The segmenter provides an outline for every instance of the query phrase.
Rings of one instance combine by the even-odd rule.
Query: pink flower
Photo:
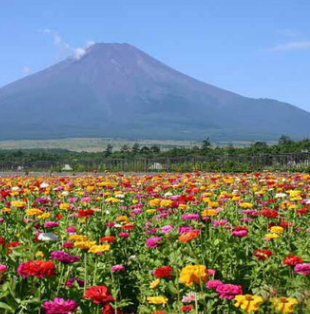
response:
[[[168,233],[173,230],[174,227],[170,225],[166,225],[162,227],[161,230],[162,233]]]
[[[225,219],[221,219],[220,221],[216,220],[213,221],[213,226],[217,227],[222,226],[224,226],[227,222],[227,220]]]
[[[233,299],[235,296],[239,294],[243,294],[242,288],[240,285],[226,284],[221,284],[216,287],[216,291],[219,295],[219,298],[222,299]]]
[[[218,280],[209,280],[206,284],[206,288],[209,289],[216,289],[218,286],[223,284],[222,281]]]
[[[119,232],[119,237],[123,237],[126,238],[130,236],[130,234],[126,232],[121,232],[120,234]]]
[[[74,300],[68,299],[70,300],[65,300],[61,298],[55,298],[54,301],[50,301],[44,302],[43,309],[44,310],[46,314],[68,314],[76,310],[78,306],[76,302]]]
[[[115,265],[111,267],[111,271],[114,272],[118,272],[126,270],[124,269],[126,268],[122,265]]]
[[[294,269],[296,273],[304,275],[308,275],[310,272],[310,263],[305,263],[301,264],[297,264]]]
[[[7,266],[3,264],[0,264],[0,273],[2,273],[6,271],[7,270]]]
[[[74,226],[70,226],[66,229],[67,233],[75,233],[76,232],[76,228]]]
[[[153,237],[146,240],[146,247],[151,248],[159,247],[162,244],[157,242],[163,241],[162,240],[162,238],[158,237],[157,237]]]

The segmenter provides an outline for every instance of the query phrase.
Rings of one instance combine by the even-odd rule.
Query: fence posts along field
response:
[[[176,171],[193,171],[197,170],[214,171],[251,171],[267,169],[276,170],[306,171],[310,170],[310,153],[295,153],[293,154],[269,155],[225,155],[203,156],[170,157],[132,158],[116,159],[110,158],[82,160],[78,161],[65,160],[61,161],[45,161],[39,160],[32,162],[14,161],[6,162],[0,161],[0,171],[10,171],[14,172],[19,171],[23,172],[28,171],[61,171],[66,164],[71,166],[74,172],[98,170],[99,171],[145,172]]]

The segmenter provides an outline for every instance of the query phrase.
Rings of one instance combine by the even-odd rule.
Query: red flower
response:
[[[254,252],[254,256],[258,259],[256,260],[266,260],[271,256],[274,254],[270,251],[268,250],[255,250]]]
[[[120,228],[123,230],[134,230],[135,228],[135,226],[133,225],[125,225]]]
[[[5,243],[4,237],[3,239],[0,235],[0,246],[5,246],[6,242]]]
[[[277,218],[278,214],[278,212],[274,210],[267,209],[263,209],[260,213],[259,211],[259,214],[267,218]]]
[[[289,255],[282,261],[283,263],[284,264],[292,267],[298,264],[303,263],[303,259],[300,258],[294,255]]]
[[[192,305],[186,305],[182,306],[181,310],[184,312],[189,312],[194,309],[194,306]]]
[[[55,275],[56,273],[56,268],[53,262],[54,261],[44,261],[39,260],[35,261],[32,261],[24,262],[20,264],[17,271],[19,275],[21,275],[24,279],[28,276],[34,276],[38,278],[50,277]]]
[[[174,270],[169,266],[162,266],[164,267],[160,267],[155,270],[155,277],[158,278],[166,278],[170,279],[171,277],[171,272]]]
[[[113,302],[114,300],[111,294],[108,290],[106,286],[93,286],[86,290],[84,297],[83,295],[83,297],[87,299],[92,299],[93,303],[97,304],[109,302]]]
[[[101,240],[101,242],[106,242],[111,243],[116,241],[116,238],[113,236],[105,236],[107,237],[102,237]]]
[[[161,311],[152,312],[151,314],[167,314],[169,313],[159,310]]]
[[[56,216],[57,221],[58,220],[61,220],[63,216],[62,214],[58,213]]]
[[[107,303],[103,306],[102,310],[102,314],[121,314],[123,313],[121,309],[117,309],[115,312],[115,309],[111,307],[112,306],[108,303]]]
[[[89,217],[93,216],[94,212],[94,211],[90,209],[85,209],[87,210],[79,210],[78,215],[78,217]]]

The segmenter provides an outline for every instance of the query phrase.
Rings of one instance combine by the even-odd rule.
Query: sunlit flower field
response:
[[[130,175],[126,174],[94,174],[77,177],[31,177],[0,177],[0,313],[31,313],[64,314],[68,313],[111,314],[242,313],[310,313],[310,175],[294,173],[269,173],[220,174],[195,172],[183,174]]]

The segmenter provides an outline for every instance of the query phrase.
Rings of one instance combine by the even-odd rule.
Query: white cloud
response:
[[[51,29],[45,28],[47,29],[38,30],[43,33],[50,34],[53,36],[53,44],[59,48],[61,52],[68,52],[72,55],[75,60],[78,60],[82,58],[86,53],[88,48],[95,44],[96,42],[92,40],[88,40],[85,47],[79,47],[77,48],[73,47],[63,40],[61,36],[55,31]]]
[[[283,44],[277,45],[266,50],[271,51],[287,51],[302,50],[306,50],[310,49],[310,40],[302,40],[304,41],[300,41],[288,42]]]
[[[26,74],[30,73],[31,70],[29,66],[24,66],[22,70],[23,73]]]

